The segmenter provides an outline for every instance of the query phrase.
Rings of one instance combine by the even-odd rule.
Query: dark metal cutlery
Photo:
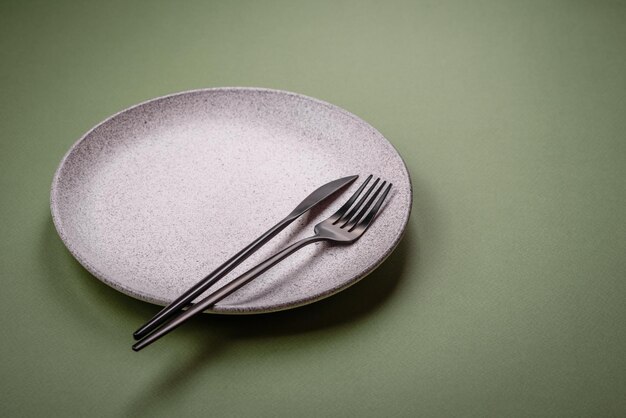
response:
[[[137,332],[147,330],[141,333],[139,339],[143,335],[142,339],[133,345],[133,350],[138,351],[170,332],[192,317],[200,313],[229,295],[263,273],[282,260],[307,245],[321,241],[346,244],[352,244],[361,237],[371,224],[379,211],[392,186],[384,181],[379,185],[380,179],[376,179],[364,194],[363,192],[372,177],[371,174],[350,198],[339,210],[327,219],[317,224],[314,228],[314,235],[303,239],[285,248],[207,296],[184,311],[167,323],[163,324],[165,320],[173,316],[176,311],[164,314],[157,320],[152,320]],[[222,266],[226,265],[246,250],[246,257],[266,242],[285,226],[275,231],[279,224]],[[194,295],[201,293],[217,280],[210,277],[202,282],[211,282],[207,285],[200,286],[196,285],[177,300],[187,299],[186,304],[178,306],[185,306],[196,296],[184,297],[196,288],[203,290],[194,291]],[[225,272],[219,276],[220,278],[235,267],[233,266]],[[336,181],[345,180],[353,181],[357,176]],[[149,332],[163,323],[161,327],[150,333]],[[255,247],[255,242],[263,242]],[[311,204],[305,211],[311,208]]]

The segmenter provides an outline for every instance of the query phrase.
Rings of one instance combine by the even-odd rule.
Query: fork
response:
[[[139,351],[173,330],[192,317],[202,312],[240,288],[298,250],[310,244],[322,241],[344,244],[351,244],[358,240],[370,226],[383,203],[393,184],[384,181],[377,187],[381,178],[377,178],[363,195],[359,197],[372,178],[371,174],[344,205],[334,214],[314,227],[314,235],[300,240],[285,248],[207,296],[173,319],[139,341],[132,346],[133,351]]]

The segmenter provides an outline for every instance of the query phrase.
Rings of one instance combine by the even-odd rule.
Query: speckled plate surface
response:
[[[322,243],[306,247],[213,307],[213,313],[259,313],[292,308],[327,297],[357,282],[380,264],[399,243],[408,222],[413,197],[407,168],[393,146],[373,127],[347,111],[319,100],[288,92],[253,88],[221,88],[190,91],[150,100],[113,115],[86,133],[67,153],[54,176],[51,193],[51,209],[56,230],[71,253],[90,272],[105,283],[133,297],[164,306],[290,212],[307,194],[328,181],[356,173],[362,176],[341,195],[296,221],[219,283],[225,283],[292,241],[312,234],[314,225],[334,212],[368,174],[373,173],[395,184],[382,213],[362,238],[351,246],[334,246]]]

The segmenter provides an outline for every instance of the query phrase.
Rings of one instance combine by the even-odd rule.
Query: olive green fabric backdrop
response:
[[[176,416],[280,417],[285,416],[563,416],[626,416],[626,4],[601,1],[500,1],[454,2],[310,1],[136,2],[4,1],[0,7],[0,215],[1,235],[0,415],[5,417]],[[392,142],[407,162],[414,184],[414,209],[406,237],[393,255],[376,272],[352,288],[325,301],[293,311],[254,317],[203,316],[141,353],[131,352],[131,332],[157,308],[114,291],[93,278],[70,256],[54,231],[49,212],[49,187],[56,166],[70,145],[94,124],[129,105],[167,93],[214,86],[260,86],[295,91],[337,104],[368,120]]]

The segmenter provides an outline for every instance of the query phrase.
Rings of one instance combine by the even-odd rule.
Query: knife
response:
[[[356,180],[359,175],[354,175],[332,181],[318,188],[309,195],[290,213],[283,219],[212,272],[203,279],[194,285],[179,297],[164,308],[132,334],[137,341],[149,334],[190,304],[193,300],[226,275],[286,227],[302,215],[338,191]]]

